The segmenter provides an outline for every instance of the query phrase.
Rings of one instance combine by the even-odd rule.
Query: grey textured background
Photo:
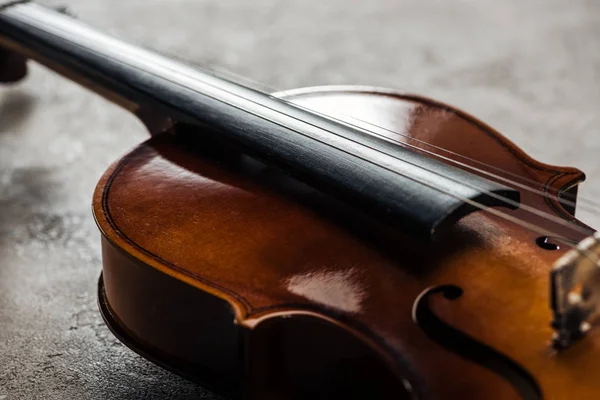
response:
[[[589,175],[580,195],[593,199],[600,193],[600,133],[600,2],[596,0],[364,0],[135,0],[64,0],[80,19],[130,40],[199,64],[224,68],[279,89],[321,84],[364,84],[386,86],[430,96],[465,109],[494,126],[536,158],[546,162],[579,167]],[[204,389],[183,381],[141,359],[117,342],[103,325],[96,307],[96,281],[100,270],[99,237],[90,212],[91,193],[105,167],[147,136],[141,124],[126,112],[41,67],[33,66],[26,82],[0,89],[0,399],[192,399],[211,398]],[[599,226],[600,218],[583,211],[578,215],[593,226]]]

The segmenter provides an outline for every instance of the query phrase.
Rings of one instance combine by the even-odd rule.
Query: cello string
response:
[[[600,214],[600,203],[582,196],[577,196],[564,192],[560,195],[555,195],[547,191],[536,189],[538,187],[544,189],[545,187],[543,183],[481,161],[441,147],[374,123],[342,112],[336,113],[342,117],[337,117],[333,114],[328,112],[322,112],[310,107],[304,106],[287,99],[281,98],[281,100],[290,104],[308,111],[337,121],[341,123],[348,124],[357,127],[360,125],[350,123],[347,119],[351,119],[361,124],[365,124],[382,131],[402,137],[406,139],[432,148],[462,159],[496,171],[502,173],[512,176],[526,182],[531,182],[533,185],[527,185],[514,180],[493,173],[442,155],[433,151],[424,149],[416,145],[398,141],[386,135],[378,133],[371,129],[367,129],[367,131],[391,143],[412,148],[426,153],[441,159],[516,186],[527,191],[550,198],[559,202],[564,205],[585,210],[595,214]],[[287,92],[283,91],[277,94],[284,94]],[[569,199],[577,199],[577,203]]]
[[[376,128],[405,138],[462,159],[513,177],[524,182],[529,182],[531,186],[478,168],[421,148],[417,146],[405,144],[409,147],[426,152],[431,155],[500,180],[536,194],[545,196],[568,206],[584,210],[596,215],[600,215],[600,202],[584,196],[577,196],[564,192],[559,196],[536,188],[544,189],[544,184],[535,180],[461,154],[410,136],[402,133],[344,113],[338,113],[345,118],[337,118],[332,114],[319,111],[296,103],[281,97],[287,92],[219,67],[204,68],[200,66],[203,71],[219,78],[226,76],[234,83],[238,83],[268,95],[277,94],[277,99],[310,112],[348,124],[347,117]],[[404,145],[385,136],[374,132],[370,132],[395,144]]]
[[[566,221],[559,217],[547,213],[525,204],[521,204],[503,196],[497,194],[473,184],[465,184],[468,186],[478,190],[511,206],[518,207],[527,212],[560,225],[567,229],[586,235],[590,235],[593,230],[575,225],[571,222]],[[472,205],[479,209],[485,210],[489,208],[464,197],[454,195],[439,188],[428,185],[423,182],[419,182],[409,176],[393,170],[372,160],[363,158],[356,154],[352,154],[331,144],[322,142],[323,143],[369,162],[393,173],[414,181],[446,194],[459,200]],[[312,124],[306,121],[301,121],[307,124],[364,147],[369,148],[380,153],[414,166],[417,168],[423,168],[415,164],[400,159],[393,155],[371,147],[355,140],[345,137],[337,133]],[[429,172],[462,185],[466,183],[434,171]],[[277,113],[281,113],[281,111],[276,110],[250,99],[242,97],[247,101],[259,105]],[[557,237],[561,237],[561,235],[548,231],[548,236]],[[496,215],[506,214],[496,210],[489,210]],[[505,219],[514,220],[518,220],[517,218],[507,215]],[[218,88],[228,93],[241,97],[223,88]],[[204,80],[202,83],[215,87]],[[360,127],[355,127],[361,131],[366,131]],[[526,225],[532,226],[534,225],[523,221]],[[303,135],[303,133],[296,130],[297,133]],[[347,125],[352,125],[345,122],[341,122]],[[292,118],[296,118],[290,115],[287,115]],[[312,138],[314,141],[319,139]]]
[[[194,65],[175,56],[169,55],[169,57],[178,60],[191,67],[201,70],[207,74],[219,79],[229,80],[233,84],[239,85],[289,104],[298,108],[304,108],[305,110],[314,114],[319,114],[330,119],[334,119],[346,125],[353,125],[346,121],[341,121],[333,116],[321,113],[314,110],[305,108],[292,102],[276,97],[270,95],[264,90],[269,90],[274,91],[274,88],[256,82],[250,79],[233,73],[224,69],[220,69],[218,73],[205,67]],[[502,181],[511,183],[525,190],[529,190],[521,183],[503,178],[486,171],[479,170],[472,166],[463,164],[464,167],[490,176],[494,176]],[[486,166],[493,169],[498,170],[499,168],[461,155],[428,143],[421,141],[423,143],[458,156]],[[575,202],[544,192],[543,195],[555,199],[560,203],[569,205],[575,207]],[[152,54],[143,54],[137,54],[148,62],[152,61]],[[180,69],[176,72],[192,80],[195,78]],[[363,122],[381,129],[385,130],[387,129],[363,120]],[[444,157],[433,152],[428,153],[442,159]],[[388,129],[388,131],[401,136],[408,136]],[[380,137],[384,136],[370,130],[368,132]],[[450,159],[445,159],[458,165],[458,162]],[[202,79],[203,83],[214,87],[214,86]],[[514,174],[508,171],[503,172],[514,176]],[[230,92],[228,93],[240,97],[239,95]],[[363,132],[364,128],[358,127]],[[169,68],[163,65],[163,68],[169,69]],[[597,209],[594,213],[600,213]],[[395,140],[393,144],[398,144]],[[539,185],[539,181],[534,183]],[[222,91],[227,91],[221,88]],[[384,138],[389,141],[389,138]],[[271,110],[276,112],[278,110]],[[414,140],[419,139],[410,138]]]
[[[264,102],[257,101],[240,95],[197,75],[198,69],[188,64],[188,69],[185,63],[179,67],[175,67],[168,63],[168,58],[163,59],[157,54],[143,49],[130,47],[119,41],[115,41],[114,46],[106,48],[100,50],[81,41],[75,42],[66,33],[62,32],[61,38],[72,43],[72,45],[84,48],[88,51],[97,53],[105,57],[113,57],[114,61],[145,72],[197,93],[209,96],[206,92],[201,92],[197,85],[212,87],[217,93],[221,92],[259,106],[276,114],[281,114],[323,132],[327,132],[344,140],[369,150],[384,154],[381,150],[376,149],[340,134],[324,128],[265,105]],[[343,149],[314,137],[310,136],[298,129],[293,129],[288,126],[287,128],[314,141],[318,141],[328,146],[378,166],[392,173],[409,179],[480,209],[516,222],[519,221],[524,227],[537,228],[537,232],[547,232],[546,236],[563,237],[557,234],[536,225],[483,205],[465,197],[459,196],[426,183],[377,163],[370,159],[366,159],[355,152]],[[528,212],[561,225],[565,228],[589,235],[589,230],[584,230],[580,227],[549,214],[524,204],[519,204],[507,198],[471,184],[470,187],[477,188],[480,192],[514,206],[520,206],[523,211]],[[46,28],[47,33],[56,35],[56,31],[61,32],[64,28],[46,24],[33,18],[34,25],[39,29],[41,25]],[[465,184],[435,171],[427,171],[433,174],[460,184]],[[240,107],[220,97],[214,99],[234,107]],[[219,79],[241,87],[244,86],[230,81],[223,77],[218,77]],[[419,169],[426,169],[413,163],[400,160]],[[246,87],[247,90],[269,96],[263,92]],[[268,120],[270,119],[264,115],[254,114],[259,117]],[[388,157],[399,159],[393,155],[387,154]],[[179,79],[170,78],[169,74]],[[31,22],[24,18],[24,22]]]
[[[459,184],[467,186],[480,191],[491,197],[501,201],[508,205],[519,208],[522,210],[558,224],[582,234],[589,235],[595,231],[575,225],[571,222],[556,216],[519,202],[514,201],[505,196],[500,195],[472,183],[464,182],[435,171],[428,170],[429,172]],[[401,159],[388,152],[374,149],[380,153],[404,162],[417,168],[422,168],[418,165]],[[407,175],[401,174],[371,160],[365,160],[399,175],[409,178]],[[365,131],[361,127],[346,123],[338,120],[340,122],[362,131]],[[358,141],[348,138],[346,139],[350,141],[370,148],[370,147]],[[341,136],[335,132],[325,129],[324,130],[334,135]],[[452,195],[438,188],[433,188],[448,195]],[[462,201],[466,199],[459,196],[452,196]],[[417,183],[425,184],[422,181]],[[343,150],[338,148],[338,150]]]
[[[465,185],[478,190],[490,197],[494,198],[514,207],[518,207],[524,211],[555,223],[580,234],[589,235],[593,232],[593,230],[575,225],[571,222],[524,204],[519,203],[473,184],[467,184]],[[477,208],[485,211],[488,207],[463,197],[454,195],[451,193],[415,180],[408,175],[402,174],[385,166],[361,157],[357,154],[352,153],[330,144],[321,141],[313,137],[307,136],[312,139],[364,160],[398,175],[424,185],[469,204],[473,205],[478,204]],[[301,119],[301,122],[327,132],[333,135],[380,153],[422,169],[421,166],[399,159],[392,154],[386,153],[362,143],[329,130],[310,123]],[[239,95],[221,87],[217,87],[205,80],[200,80],[181,71],[178,71],[182,74],[195,81],[199,81],[204,84],[212,87],[234,96],[242,98],[247,101],[263,107],[278,114],[286,114],[251,99]],[[462,185],[466,183],[461,181],[444,175],[444,174],[428,170],[429,172]],[[554,233],[545,236],[561,237],[561,235]],[[513,220],[516,218],[506,214],[506,219]],[[306,136],[305,134],[297,130],[293,130],[298,134]],[[493,213],[499,215],[504,213],[493,210]],[[359,130],[364,132],[366,130],[360,127],[355,127]],[[298,119],[291,115],[286,115],[291,118]],[[352,125],[345,122],[341,122],[346,125]],[[197,91],[189,86],[188,89]],[[222,80],[227,78],[218,77]],[[146,70],[147,73],[154,73]]]
[[[378,133],[371,129],[367,129],[368,132],[390,142],[390,143],[424,152],[437,158],[493,178],[508,184],[514,185],[519,188],[557,201],[562,204],[575,208],[576,203],[554,194],[544,191],[535,188],[476,167],[442,155],[430,150],[427,150],[413,144],[397,141],[383,134]],[[290,104],[311,112],[334,120],[341,123],[349,124],[354,127],[359,127],[361,126],[349,122],[347,118],[354,120],[361,124],[365,124],[377,129],[401,136],[409,140],[415,141],[422,144],[478,164],[498,170],[504,171],[493,166],[460,154],[398,132],[378,125],[368,121],[351,116],[347,114],[339,113],[343,118],[334,117],[334,114],[320,112],[312,108],[300,105],[291,101],[282,99]],[[600,214],[600,208],[581,204],[577,207],[595,214]],[[508,170],[504,172],[510,173]]]
[[[259,89],[255,81],[250,84],[251,80],[247,78],[243,78],[229,71],[221,69],[220,73],[217,73],[201,66],[194,65],[173,55],[170,55],[169,58],[181,61],[182,64],[191,67],[190,70],[201,70],[207,74],[220,79],[229,80],[231,83],[239,85],[255,91],[264,95],[271,96],[264,90],[269,86],[262,84]],[[136,51],[136,58],[139,59],[145,60],[147,64],[151,64],[157,61],[156,58],[157,53],[147,52],[140,48],[138,49],[141,51]],[[163,63],[159,63],[163,69],[171,70],[171,72],[175,72],[188,78],[192,80],[195,78],[180,68],[176,72]],[[120,46],[118,40],[115,46],[116,49],[111,48],[104,52],[105,56],[114,50],[119,54],[119,49],[124,50],[129,46]],[[204,84],[215,87],[205,80],[201,80]],[[133,67],[141,68],[130,62],[129,65]],[[95,51],[88,46],[82,46],[88,48],[89,51]],[[122,62],[125,60],[116,58],[114,59]],[[497,169],[495,166],[487,165],[488,167]],[[81,46],[82,45],[71,41],[73,44]],[[231,94],[240,97],[240,95],[229,92]],[[55,27],[54,28],[60,31],[63,29]],[[238,82],[245,81],[245,85]],[[276,99],[279,101],[286,101],[281,99]],[[508,170],[504,172],[511,174]],[[557,197],[558,201],[562,200]],[[40,21],[36,21],[39,25]],[[67,35],[62,37],[65,39]],[[574,202],[570,202],[573,206]],[[225,78],[226,75],[230,78]],[[221,88],[219,89],[225,91],[225,90]],[[276,112],[278,110],[271,110]],[[49,30],[48,33],[52,33]],[[150,72],[147,69],[146,72]],[[273,88],[269,89],[273,91]],[[517,181],[512,183],[518,183]],[[196,78],[195,80],[200,80]],[[400,133],[394,132],[398,134]]]
[[[445,157],[437,153],[423,149],[415,145],[407,145],[418,150],[427,152],[427,153],[462,166],[503,181],[540,195],[556,200],[561,203],[568,206],[581,208],[591,212],[600,213],[600,203],[582,196],[575,196],[569,193],[564,192],[561,196],[555,195],[543,190],[536,189],[536,187],[545,188],[544,183],[526,177],[464,155],[407,135],[349,115],[345,114],[345,117],[353,119],[361,123],[367,124],[390,133],[398,135],[410,140],[460,158],[466,161],[481,165],[483,167],[490,168],[498,172],[513,176],[523,181],[527,181],[533,183],[533,185],[526,185],[490,172],[481,169],[468,164],[462,163],[449,157]],[[568,199],[576,198],[578,202],[582,200],[588,200],[587,204],[578,204],[574,201]],[[384,134],[380,137],[386,137]]]

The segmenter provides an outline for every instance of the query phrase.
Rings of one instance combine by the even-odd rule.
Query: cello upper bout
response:
[[[515,144],[493,128],[467,113],[451,106],[420,96],[404,94],[392,90],[369,87],[341,86],[324,86],[279,92],[275,95],[319,112],[332,115],[337,118],[418,150],[456,166],[493,179],[492,173],[506,180],[501,182],[510,186],[510,180],[537,190],[546,195],[544,201],[555,213],[572,220],[578,184],[584,181],[586,175],[576,168],[550,165],[533,159]],[[568,192],[569,205],[558,201],[553,196],[562,196]],[[526,193],[521,202],[535,201]]]

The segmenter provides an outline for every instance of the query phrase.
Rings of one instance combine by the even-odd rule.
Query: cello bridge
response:
[[[554,265],[551,275],[551,306],[553,313],[552,327],[555,331],[553,338],[553,347],[557,349],[564,349],[585,336],[591,327],[590,321],[600,313],[600,236],[598,232],[593,235],[581,241],[577,246],[558,259]]]

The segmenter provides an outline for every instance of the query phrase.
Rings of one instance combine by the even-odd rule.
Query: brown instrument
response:
[[[35,59],[131,110],[147,125],[153,136],[112,165],[101,179],[94,194],[93,211],[103,238],[103,272],[99,284],[99,307],[110,329],[134,351],[166,368],[232,396],[252,398],[519,399],[594,399],[600,397],[600,332],[594,329],[599,287],[598,243],[593,230],[574,218],[577,187],[585,175],[576,169],[543,164],[534,160],[494,130],[461,110],[427,99],[374,88],[324,87],[295,90],[267,95],[97,33],[70,18],[31,4],[6,5],[0,12],[0,42],[5,49],[3,80],[17,80],[24,72],[21,56]]]

